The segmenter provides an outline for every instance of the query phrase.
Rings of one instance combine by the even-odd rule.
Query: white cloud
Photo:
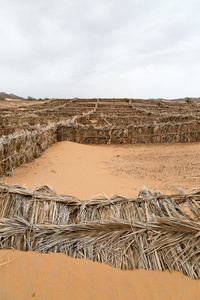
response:
[[[157,0],[128,0],[124,1],[116,0],[42,0],[38,1],[28,0],[0,0],[0,73],[1,91],[12,92],[24,96],[30,95],[38,97],[131,97],[148,98],[152,97],[173,98],[184,96],[200,96],[199,86],[200,46],[199,38],[200,34],[199,1],[195,0],[170,0],[166,2]]]

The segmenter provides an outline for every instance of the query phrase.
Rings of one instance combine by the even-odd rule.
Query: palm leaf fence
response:
[[[2,249],[12,248],[25,251],[37,251],[46,253],[53,252],[61,252],[76,258],[87,258],[93,261],[99,261],[124,270],[141,268],[155,270],[178,270],[193,278],[200,278],[200,190],[195,190],[188,194],[183,193],[168,195],[164,195],[159,192],[153,193],[144,188],[135,199],[116,195],[109,199],[104,196],[100,196],[82,201],[75,197],[56,194],[51,188],[44,186],[34,190],[16,185],[10,185],[0,182],[0,245]]]
[[[33,126],[31,130],[23,129],[21,130],[0,138],[0,178],[4,176],[11,176],[15,168],[24,164],[32,161],[36,158],[40,157],[44,151],[57,141],[57,131],[59,126],[71,126],[77,122],[79,122],[79,119],[88,117],[96,111],[98,104],[98,99],[93,109],[85,113],[82,113],[75,116],[59,123],[51,123],[46,126]]]
[[[142,124],[138,125],[130,124],[126,124],[118,126],[113,126],[105,119],[107,124],[103,127],[96,127],[91,124],[89,125],[83,125],[75,122],[67,124],[59,124],[57,132],[57,141],[69,141],[81,143],[86,144],[127,144],[150,143],[175,143],[196,142],[200,142],[200,121],[184,122],[174,124],[170,122],[166,122],[153,124]]]

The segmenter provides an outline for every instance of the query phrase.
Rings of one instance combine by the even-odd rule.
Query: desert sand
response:
[[[200,174],[200,148],[199,143],[183,144],[158,144],[122,145],[83,145],[70,142],[59,142],[50,147],[41,157],[32,162],[14,170],[14,177],[5,177],[4,181],[9,184],[13,184],[17,183],[34,189],[38,186],[47,184],[54,188],[58,194],[65,194],[72,195],[81,199],[89,198],[98,194],[103,193],[109,197],[115,194],[124,195],[130,197],[136,197],[138,193],[144,186],[148,187],[153,191],[157,189],[164,193],[172,193],[177,192],[175,185],[181,187],[187,192],[194,188],[200,187],[200,177],[191,177],[185,175],[191,175]]]
[[[177,191],[175,185],[181,186],[186,193],[193,188],[200,188],[200,177],[191,177],[186,175],[200,174],[200,155],[198,143],[187,144],[149,145],[82,145],[69,142],[60,142],[52,146],[39,158],[33,162],[16,169],[12,178],[5,177],[4,181],[9,184],[17,183],[32,188],[46,184],[53,186],[58,194],[70,194],[81,199],[89,198],[97,194],[103,193],[109,197],[116,193],[135,198],[144,185],[152,190],[158,189],[162,192],[169,193]],[[73,259],[62,254],[42,254],[38,253],[0,250],[0,256],[4,254],[1,258],[1,263],[7,263],[0,268],[0,299],[59,299],[200,299],[200,281],[192,279],[178,272],[137,270],[131,271],[123,271],[98,263],[94,263],[88,260]],[[12,258],[16,259],[8,263]]]
[[[1,267],[0,272],[0,299],[18,299],[23,300],[32,299],[51,300],[76,299],[116,299],[129,299],[144,300],[165,299],[169,300],[180,299],[184,300],[195,299],[200,299],[200,281],[192,279],[180,273],[176,272],[171,273],[167,270],[163,272],[159,271],[144,270],[124,271],[99,263],[83,259],[81,260],[68,257],[63,254],[43,254],[31,252],[24,252],[9,250],[10,251],[1,250],[0,255],[5,254],[3,258],[6,263],[10,259],[15,258],[15,260]]]
[[[23,100],[17,99],[5,98],[5,100],[0,100],[0,108],[17,107],[22,106],[26,106],[36,104],[38,104],[38,101],[33,101]],[[45,102],[46,101],[41,101],[39,102],[40,104]]]

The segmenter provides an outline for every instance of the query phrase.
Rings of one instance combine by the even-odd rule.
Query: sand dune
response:
[[[3,179],[9,184],[16,183],[33,188],[39,185],[47,184],[54,187],[58,194],[70,194],[83,199],[104,192],[108,197],[115,193],[135,197],[144,184],[152,189],[159,189],[164,192],[174,192],[174,184],[180,185],[186,191],[194,187],[199,187],[199,177],[183,177],[187,174],[200,174],[200,163],[199,144],[139,145],[122,146],[116,145],[103,146],[89,145],[81,145],[68,142],[60,142],[48,149],[42,156],[31,163],[16,169],[13,177]],[[1,258],[1,262],[6,262],[14,257],[14,261],[1,267],[0,272],[0,299],[58,299],[200,299],[200,281],[186,277],[182,273],[138,270],[132,271],[122,271],[108,266],[104,264],[96,263],[86,260],[73,259],[62,254],[43,254],[27,252],[0,250],[0,256],[7,253]]]
[[[7,254],[3,257],[5,262],[14,258],[16,259],[10,263],[1,267],[0,272],[0,299],[32,299],[34,294],[34,299],[40,299],[44,300],[49,299],[118,299],[153,299],[174,299],[180,299],[184,300],[193,299],[200,299],[200,281],[196,281],[177,272],[163,271],[165,272],[140,270],[130,271],[122,271],[108,266],[104,264],[94,263],[85,259],[81,260],[68,257],[63,254],[45,254],[15,251],[9,250]],[[6,250],[1,250],[0,255],[6,253]]]

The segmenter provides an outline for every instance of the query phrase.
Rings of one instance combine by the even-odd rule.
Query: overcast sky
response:
[[[40,0],[0,0],[0,92],[14,93],[20,96],[71,98],[76,97],[91,97],[165,98],[169,99],[188,96],[193,97],[200,97],[200,0],[194,0]]]

